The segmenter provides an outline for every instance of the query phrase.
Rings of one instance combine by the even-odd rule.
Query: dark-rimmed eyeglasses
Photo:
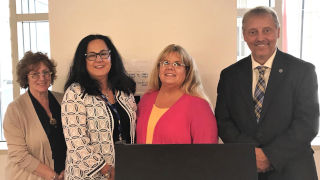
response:
[[[176,68],[182,67],[186,67],[186,65],[182,63],[178,62],[169,63],[171,62],[164,60],[166,61],[161,61],[159,64],[163,67],[167,67],[171,65]]]
[[[111,51],[112,50],[103,50],[98,53],[92,52],[90,52],[85,54],[87,60],[90,61],[94,61],[96,60],[98,55],[99,55],[101,59],[108,59],[110,55]]]
[[[40,72],[29,73],[29,74],[31,77],[31,78],[35,80],[40,79],[41,76],[44,76],[44,78],[48,79],[50,76],[51,78],[52,72],[48,71],[44,71],[40,73]]]

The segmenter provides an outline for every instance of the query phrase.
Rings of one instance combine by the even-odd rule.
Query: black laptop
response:
[[[257,180],[256,165],[254,147],[253,145],[245,144],[176,144],[172,145],[116,145],[115,149],[116,155],[116,174],[115,179],[118,180]]]

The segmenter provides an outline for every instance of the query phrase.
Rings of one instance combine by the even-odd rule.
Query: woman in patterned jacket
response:
[[[125,70],[120,56],[112,42],[108,37],[101,35],[89,35],[81,40],[75,53],[72,66],[71,66],[68,79],[65,85],[65,93],[61,107],[63,129],[67,146],[67,153],[65,173],[65,178],[69,180],[78,179],[114,179],[114,167],[115,159],[114,144],[121,143],[134,143],[134,139],[136,115],[136,105],[133,94],[135,93],[136,85],[132,78],[128,76]]]

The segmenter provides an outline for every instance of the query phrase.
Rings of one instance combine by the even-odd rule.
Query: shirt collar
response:
[[[272,65],[274,60],[275,54],[276,56],[277,48],[272,55],[266,62],[263,66],[265,66],[269,68],[270,70],[272,67]],[[254,58],[251,53],[252,64],[252,68],[253,70],[257,67],[262,65],[260,64],[254,60]]]

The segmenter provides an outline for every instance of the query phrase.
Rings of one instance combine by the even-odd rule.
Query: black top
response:
[[[60,105],[50,91],[48,91],[49,107],[53,117],[54,118],[56,119],[57,123],[56,125],[51,125],[49,122],[50,119],[45,110],[41,105],[34,97],[31,93],[29,89],[28,91],[29,95],[31,98],[32,102],[42,126],[46,133],[49,140],[50,145],[52,153],[52,158],[54,161],[54,171],[58,173],[59,173],[65,169],[66,149],[66,145],[63,133],[61,119],[61,109]]]
[[[116,108],[118,112],[120,117],[120,121],[122,134],[122,139],[125,140],[126,143],[129,144],[131,143],[130,132],[130,122],[129,117],[127,113],[123,107],[117,102],[114,104],[113,104]],[[115,142],[119,141],[119,122],[116,117],[115,112],[111,110],[114,120],[114,126],[113,137],[113,141]]]

